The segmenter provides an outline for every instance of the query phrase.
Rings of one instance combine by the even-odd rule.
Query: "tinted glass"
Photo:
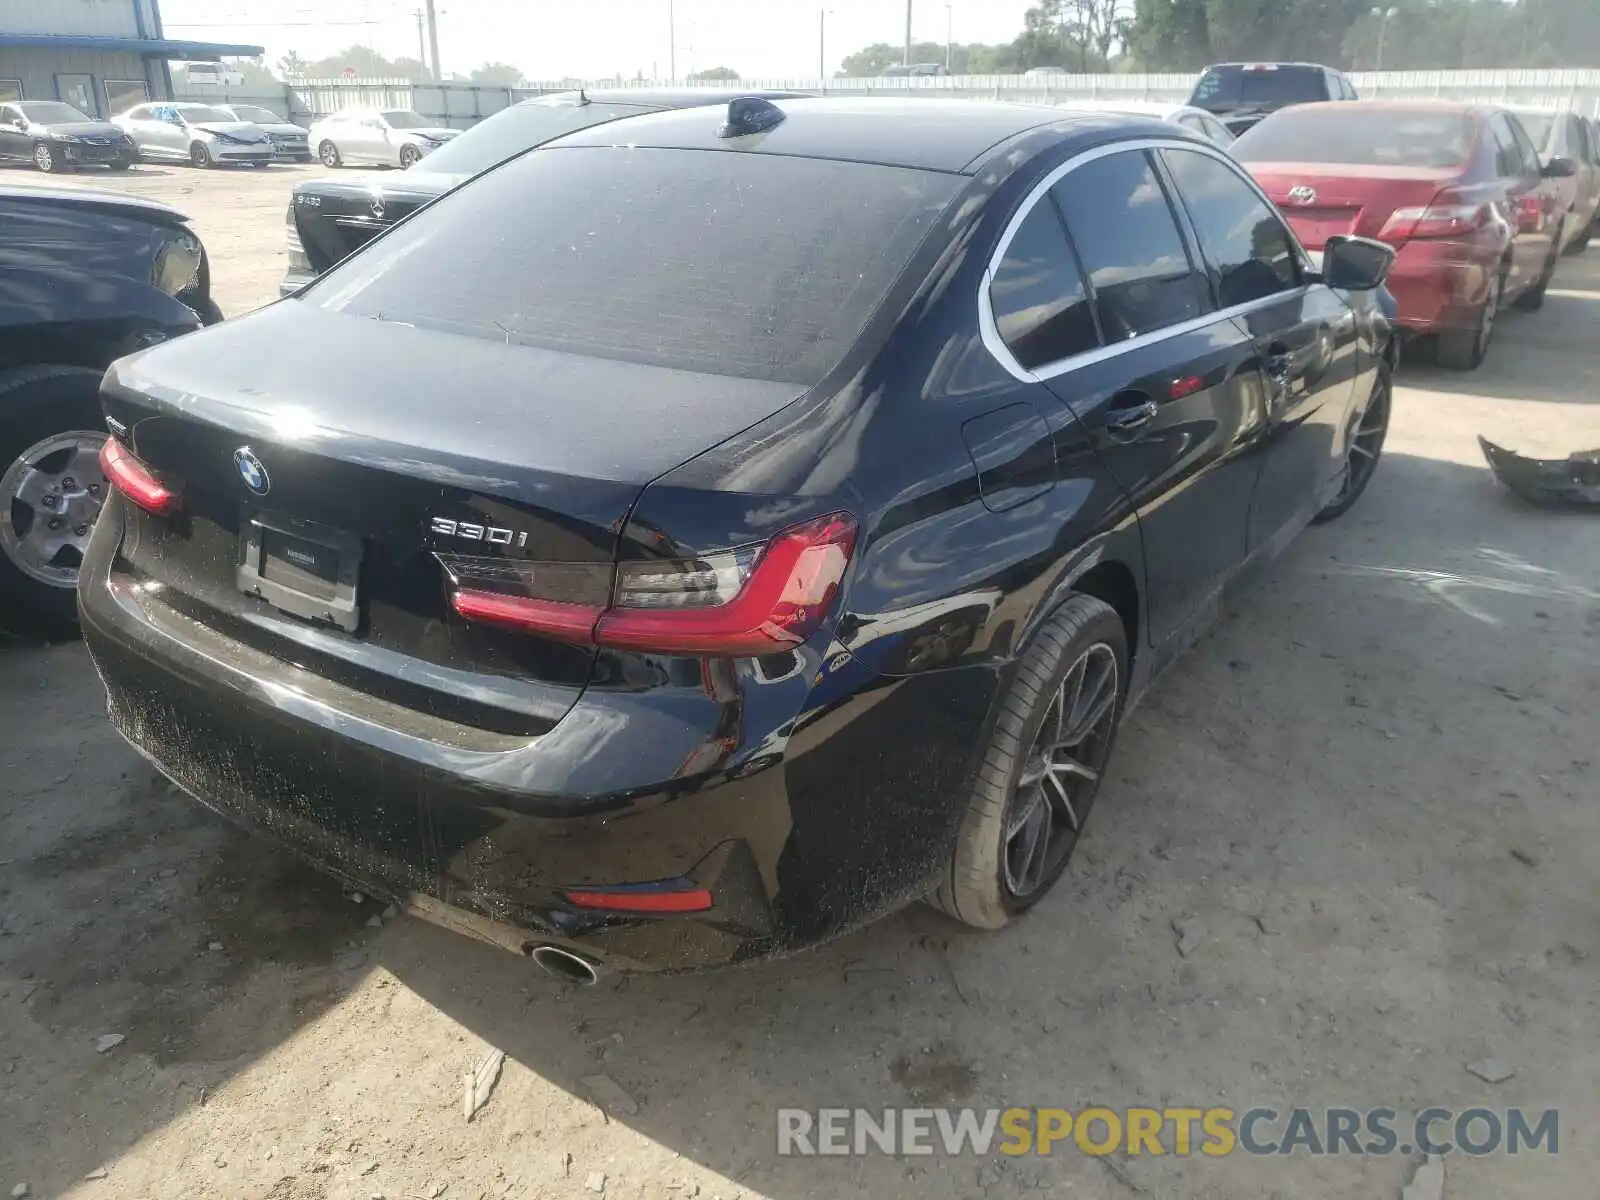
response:
[[[1056,362],[1100,345],[1087,292],[1053,203],[1047,196],[1037,203],[1019,226],[996,270],[990,288],[991,303],[999,335],[1022,366],[1032,368]]]
[[[93,119],[69,104],[57,102],[25,102],[20,107],[31,122],[42,124],[51,124],[85,122]]]
[[[1102,328],[1108,344],[1201,316],[1208,306],[1206,282],[1191,264],[1166,196],[1146,154],[1131,150],[1094,160],[1070,172],[1052,189],[1066,218],[1072,240],[1095,294]]]
[[[1337,107],[1285,109],[1242,135],[1230,148],[1234,158],[1244,162],[1310,162],[1446,169],[1464,164],[1473,150],[1475,129],[1472,118],[1460,113],[1367,108],[1341,104]]]
[[[1254,105],[1273,105],[1329,99],[1326,78],[1321,68],[1288,66],[1264,68],[1249,68],[1238,66],[1222,66],[1208,69],[1196,85],[1191,104],[1216,110],[1220,107]]]
[[[1549,146],[1556,123],[1556,113],[1520,112],[1515,115],[1536,147],[1543,149]]]
[[[233,122],[237,119],[224,110],[212,106],[194,105],[183,105],[178,107],[178,111],[186,122],[193,123],[216,122]]]
[[[845,355],[921,241],[965,181],[961,176],[817,159],[660,149],[554,148],[519,157],[419,212],[326,275],[299,298],[327,309],[500,341],[681,369],[810,385],[820,380]]]
[[[1513,119],[1508,122],[1522,167],[1522,174],[1538,176],[1541,172],[1542,166],[1541,154],[1522,126]]]
[[[523,151],[570,132],[623,117],[654,110],[642,106],[592,102],[580,105],[569,102],[553,103],[534,101],[508,107],[456,137],[430,156],[427,171],[466,175],[475,175]]]
[[[385,110],[380,115],[391,128],[398,129],[413,129],[429,127],[433,123],[414,112],[403,110]]]
[[[1218,274],[1220,305],[1226,308],[1260,299],[1298,287],[1297,252],[1280,216],[1226,165],[1196,151],[1162,150],[1205,255]]]

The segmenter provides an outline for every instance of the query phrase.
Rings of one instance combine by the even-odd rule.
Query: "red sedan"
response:
[[[1438,362],[1453,369],[1470,370],[1482,363],[1501,307],[1508,302],[1530,311],[1541,306],[1559,254],[1561,208],[1555,180],[1572,175],[1575,165],[1564,158],[1543,162],[1522,125],[1506,111],[1491,107],[1431,102],[1357,102],[1301,105],[1277,112],[1238,140],[1231,149],[1283,212],[1307,249],[1318,253],[1330,235],[1351,233],[1384,240],[1398,252],[1387,282],[1399,305],[1398,323],[1414,334],[1435,335]]]

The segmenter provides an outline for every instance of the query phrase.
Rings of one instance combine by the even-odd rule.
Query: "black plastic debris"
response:
[[[1533,504],[1551,507],[1600,507],[1600,449],[1575,452],[1565,459],[1543,460],[1525,457],[1495,444],[1480,436],[1478,440],[1484,456],[1495,475],[1513,493]]]

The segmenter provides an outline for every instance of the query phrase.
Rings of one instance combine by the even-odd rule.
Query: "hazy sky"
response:
[[[467,72],[488,60],[510,61],[532,79],[668,73],[669,46],[676,40],[678,75],[718,65],[731,66],[747,78],[814,76],[818,68],[819,12],[827,6],[826,61],[830,75],[845,55],[873,42],[901,43],[904,27],[905,0],[835,0],[827,5],[796,0],[674,0],[676,39],[669,37],[668,0],[604,0],[583,4],[541,0],[437,0],[441,59],[445,72]],[[389,57],[418,54],[415,0],[160,0],[165,29],[171,37],[266,45],[269,65],[292,48],[308,59],[324,57],[356,41],[371,44]],[[953,38],[959,42],[1010,40],[1019,32],[1030,0],[954,0],[949,6]],[[914,0],[914,34],[917,39],[942,42],[946,35],[946,4]]]

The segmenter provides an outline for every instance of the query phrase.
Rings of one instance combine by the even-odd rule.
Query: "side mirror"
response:
[[[1334,235],[1327,238],[1322,259],[1322,280],[1331,288],[1352,291],[1366,291],[1376,289],[1384,284],[1395,258],[1395,250],[1385,243],[1366,238],[1346,235]]]
[[[1546,178],[1559,179],[1573,177],[1577,172],[1577,164],[1572,158],[1561,156],[1550,158],[1543,166],[1542,175]]]

